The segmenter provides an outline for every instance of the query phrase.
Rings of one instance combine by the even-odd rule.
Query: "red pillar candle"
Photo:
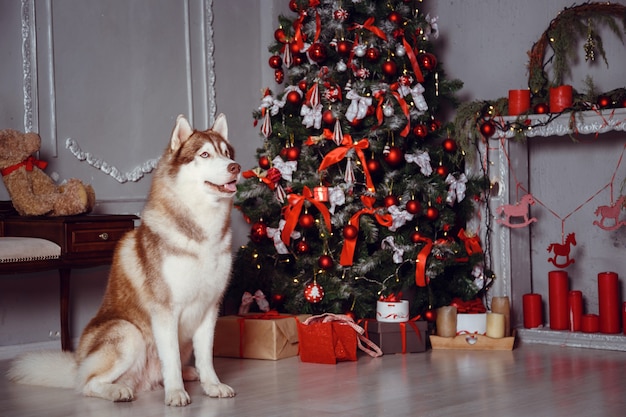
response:
[[[550,111],[553,113],[557,113],[561,112],[567,108],[571,107],[573,102],[572,97],[573,90],[571,85],[561,85],[563,86],[554,87],[550,88]]]
[[[524,328],[536,328],[543,325],[542,302],[542,298],[540,294],[532,293],[528,294],[523,294],[523,310]]]
[[[599,316],[595,314],[586,314],[582,316],[581,323],[581,328],[584,333],[594,333],[598,332],[599,328]]]
[[[509,115],[515,116],[524,113],[529,110],[530,106],[530,92],[527,88],[526,90],[509,90],[508,96],[509,100],[508,103],[509,111]]]
[[[620,312],[619,299],[618,274],[614,272],[603,272],[598,274],[598,291],[599,327],[601,333],[611,334],[620,332]]]
[[[568,276],[567,271],[549,271],[549,325],[552,330],[567,330],[569,327],[568,300]]]
[[[623,331],[625,335],[626,333],[626,302],[624,302],[622,308],[622,317]]]
[[[573,290],[569,292],[569,311],[570,331],[581,331],[582,309],[583,309],[582,292],[580,291],[575,291]]]

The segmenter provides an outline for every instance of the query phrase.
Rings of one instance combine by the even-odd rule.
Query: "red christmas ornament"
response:
[[[609,107],[612,103],[612,102],[611,98],[605,95],[600,95],[597,99],[597,103],[600,108],[605,108]]]
[[[304,79],[298,83],[298,88],[303,91],[306,91],[307,89],[307,81]]]
[[[366,166],[371,175],[376,175],[380,173],[382,168],[380,162],[376,159],[371,158],[373,159],[368,159],[366,163]]]
[[[410,235],[410,240],[415,244],[420,243],[422,240],[422,235],[418,232],[420,231],[414,230]]]
[[[275,305],[279,305],[283,303],[284,301],[284,296],[281,294],[273,294],[272,297],[272,303]]]
[[[318,43],[314,43],[309,47],[308,52],[310,59],[319,64],[325,61],[327,57],[326,47],[321,43],[317,42]]]
[[[406,210],[411,214],[415,214],[419,213],[421,209],[421,205],[419,201],[412,199],[407,202],[406,206]]]
[[[439,165],[436,169],[436,173],[440,176],[442,177],[446,177],[448,175],[449,171],[447,167],[443,165]]]
[[[294,56],[294,61],[295,59],[295,55],[299,55],[301,51],[300,47],[297,42],[291,42],[289,45],[290,50]]]
[[[495,132],[496,131],[496,127],[494,123],[489,120],[487,120],[481,124],[479,129],[480,129],[481,134],[487,138],[491,137]]]
[[[429,309],[424,312],[424,317],[426,321],[431,322],[435,322],[436,320],[437,315],[436,310],[432,309]]]
[[[287,160],[292,161],[296,161],[299,157],[301,152],[299,147],[294,146],[292,147],[287,148],[286,156]]]
[[[298,53],[293,55],[293,64],[296,66],[300,66],[305,60],[305,56],[304,58],[303,54]]]
[[[285,43],[286,40],[286,36],[284,31],[282,27],[280,27],[274,32],[274,36],[277,41],[283,43]]]
[[[256,243],[260,243],[263,239],[267,238],[267,225],[262,221],[257,221],[251,226],[250,237],[251,240]]]
[[[417,57],[418,62],[420,66],[421,67],[428,71],[431,71],[435,69],[437,65],[437,58],[431,53],[420,53]]]
[[[310,248],[309,243],[304,240],[300,240],[296,245],[296,250],[298,254],[305,254],[309,252]]]
[[[345,56],[349,55],[352,49],[352,42],[346,40],[342,40],[337,43],[337,51],[340,55],[344,55]]]
[[[540,104],[535,105],[533,110],[535,114],[545,114],[549,113],[549,108],[548,104],[544,103],[538,103]]]
[[[426,125],[422,124],[417,124],[413,129],[413,133],[419,138],[425,138],[428,134],[428,128]]]
[[[328,255],[323,255],[319,257],[318,261],[318,265],[321,269],[326,270],[330,269],[333,267],[334,263],[333,258]]]
[[[621,106],[626,108],[626,98],[624,98],[621,103]]]
[[[340,9],[335,10],[333,14],[333,16],[335,20],[344,21],[349,18],[349,12],[346,10],[342,8],[338,8]]]
[[[404,162],[404,155],[403,150],[396,146],[391,146],[388,153],[384,157],[385,162],[392,167],[396,167],[400,165]]]
[[[284,72],[281,67],[281,69],[276,69],[275,72],[275,80],[278,84],[282,84],[282,83],[284,80]]]
[[[268,179],[274,183],[276,183],[280,180],[282,176],[280,171],[277,168],[273,167],[267,170],[266,177]]]
[[[402,17],[398,12],[394,11],[392,11],[387,17],[389,21],[395,24],[398,24],[402,22]]]
[[[299,105],[301,102],[301,94],[296,91],[290,91],[287,95],[287,102],[294,105]]]
[[[269,59],[268,62],[270,67],[274,69],[278,69],[281,68],[282,64],[282,59],[280,56],[276,55],[272,55]]]
[[[381,54],[379,50],[377,48],[373,47],[369,47],[366,51],[366,55],[365,55],[367,60],[373,63],[376,63],[380,58]]]
[[[322,115],[322,120],[325,124],[330,125],[334,125],[336,119],[332,111],[333,110],[325,110]]]
[[[441,127],[441,121],[440,121],[436,119],[431,120],[429,127],[430,131],[430,132],[434,132],[438,131]]]
[[[399,204],[398,199],[396,196],[389,194],[384,199],[384,201],[385,207],[389,207],[394,205],[396,206]]]
[[[318,283],[314,281],[314,282],[310,283],[305,287],[304,294],[305,299],[310,303],[314,304],[319,302],[323,299],[324,295],[324,291],[322,287]]]
[[[263,169],[269,169],[271,165],[271,163],[268,157],[264,155],[259,158],[259,167]]]
[[[358,128],[361,125],[362,119],[354,118],[353,120],[349,121],[350,126],[354,128]]]
[[[352,319],[352,320],[356,322],[357,321],[355,313],[352,311],[348,311],[344,313],[344,314]]]
[[[348,240],[352,240],[357,238],[358,234],[358,231],[356,227],[352,225],[348,224],[343,229],[343,237]]]
[[[457,145],[455,141],[451,138],[447,138],[442,142],[442,146],[445,152],[452,153],[456,152],[457,150]]]
[[[396,75],[397,71],[397,66],[395,62],[391,60],[386,60],[382,65],[382,70],[384,74],[390,77],[392,77]]]
[[[297,13],[299,10],[297,2],[294,0],[290,0],[288,6],[289,4],[289,9],[294,12]]]
[[[437,208],[433,207],[428,207],[425,214],[426,219],[430,221],[434,221],[438,219],[439,215],[439,211]]]
[[[299,218],[298,223],[301,227],[306,229],[310,228],[315,224],[315,220],[313,216],[309,213],[305,213]]]

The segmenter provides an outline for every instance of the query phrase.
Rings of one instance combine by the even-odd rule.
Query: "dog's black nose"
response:
[[[236,174],[240,173],[241,168],[239,164],[237,163],[230,163],[228,166],[228,172],[233,173],[231,174]]]

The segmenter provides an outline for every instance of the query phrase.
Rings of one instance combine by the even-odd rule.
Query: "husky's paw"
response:
[[[176,389],[178,390],[173,390],[166,392],[165,399],[165,404],[169,406],[185,406],[191,403],[191,400],[187,392],[183,389]]]
[[[115,402],[128,402],[134,400],[134,395],[132,389],[125,385],[119,384],[107,384],[102,386],[102,389],[98,392],[90,394]]]
[[[202,384],[204,391],[207,396],[212,397],[226,398],[235,396],[235,392],[233,388],[225,384],[221,383],[215,384],[206,383]]]

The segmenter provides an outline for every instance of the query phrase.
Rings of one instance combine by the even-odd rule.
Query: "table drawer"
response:
[[[67,229],[68,239],[67,254],[90,252],[112,252],[118,242],[126,233],[134,228],[133,221],[125,221],[123,222],[109,222],[85,224],[85,223],[68,224]]]

